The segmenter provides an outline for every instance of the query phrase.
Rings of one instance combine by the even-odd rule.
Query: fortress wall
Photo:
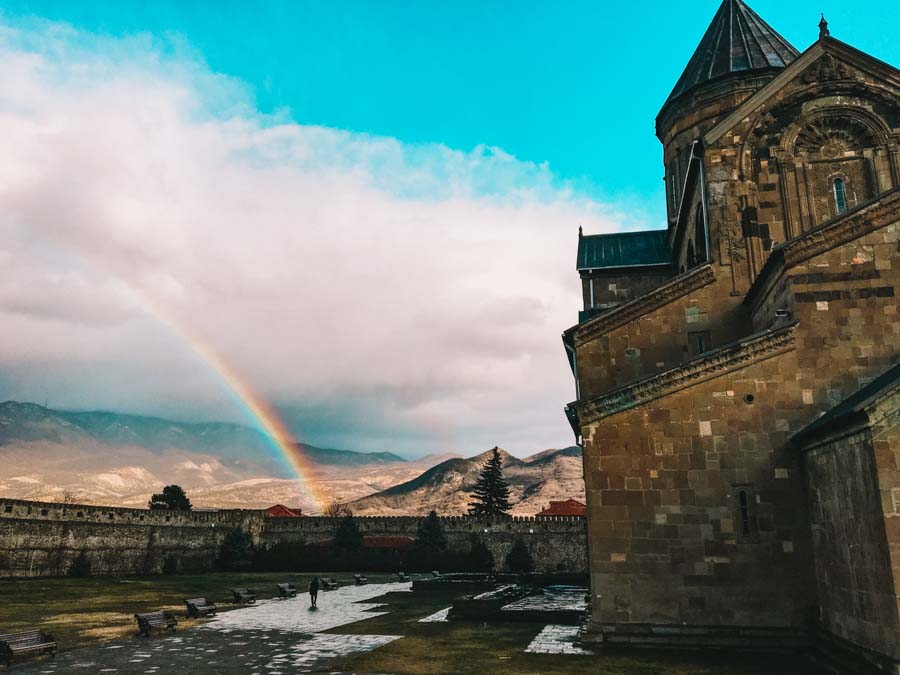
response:
[[[175,557],[183,571],[210,569],[226,533],[235,527],[250,532],[258,546],[270,546],[284,542],[324,543],[333,539],[336,521],[325,517],[269,518],[263,510],[230,510],[182,512],[26,501],[0,498],[0,577],[35,577],[64,575],[79,552],[84,551],[90,560],[93,574],[159,574],[167,557]],[[538,571],[587,571],[587,554],[585,521],[578,517],[479,519],[458,516],[441,518],[452,549],[466,550],[473,535],[482,539],[494,555],[499,568],[516,538],[522,538],[530,548]],[[364,536],[415,536],[421,517],[357,517],[357,522]]]

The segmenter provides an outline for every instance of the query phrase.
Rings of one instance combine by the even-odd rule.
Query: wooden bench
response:
[[[322,577],[320,581],[321,588],[326,591],[335,590],[339,589],[339,583],[335,579],[328,577]]]
[[[353,576],[355,585],[359,586],[368,584],[367,576],[359,574],[354,574]]]
[[[31,630],[22,632],[0,635],[0,660],[8,666],[14,656],[48,652],[54,657],[58,646],[51,634],[38,630]]]
[[[409,581],[409,577],[403,572],[401,571],[396,574],[398,581],[403,582]]]
[[[291,584],[289,583],[278,583],[277,586],[280,599],[281,598],[286,598],[295,597],[298,592],[296,588]]]
[[[158,612],[138,613],[134,615],[137,622],[139,631],[138,636],[149,637],[154,629],[160,632],[171,631],[175,631],[177,625],[177,621],[172,613],[165,611],[156,611]]]
[[[206,598],[195,598],[193,599],[185,599],[185,603],[187,608],[187,616],[193,618],[197,618],[214,615],[218,612],[215,604]]]
[[[233,602],[236,604],[253,604],[256,600],[256,594],[254,590],[245,588],[236,588],[231,590],[233,597]]]

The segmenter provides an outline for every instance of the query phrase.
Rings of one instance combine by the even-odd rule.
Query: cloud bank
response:
[[[245,85],[210,71],[186,46],[142,36],[119,39],[96,37],[55,25],[0,26],[0,284],[0,397],[44,402],[56,407],[99,408],[199,419],[246,421],[218,377],[193,352],[173,325],[206,344],[281,412],[299,439],[318,445],[419,454],[442,451],[473,452],[498,444],[520,454],[569,442],[571,436],[561,410],[575,390],[558,335],[575,320],[581,297],[574,267],[577,226],[599,233],[636,225],[614,205],[591,199],[554,178],[549,166],[521,161],[488,144],[466,151],[290,122],[289,114],[261,115]]]

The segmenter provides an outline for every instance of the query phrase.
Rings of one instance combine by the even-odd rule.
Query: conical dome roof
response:
[[[741,0],[724,0],[684,71],[667,100],[665,104],[702,84],[733,73],[787,67],[800,53]]]

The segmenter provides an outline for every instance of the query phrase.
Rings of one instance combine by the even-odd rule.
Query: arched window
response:
[[[695,253],[694,242],[690,241],[688,245],[687,254],[687,259],[686,261],[688,269],[692,269],[696,263],[696,257]]]
[[[843,178],[836,178],[833,182],[833,189],[836,211],[837,214],[842,214],[847,210],[846,207],[845,184]]]

